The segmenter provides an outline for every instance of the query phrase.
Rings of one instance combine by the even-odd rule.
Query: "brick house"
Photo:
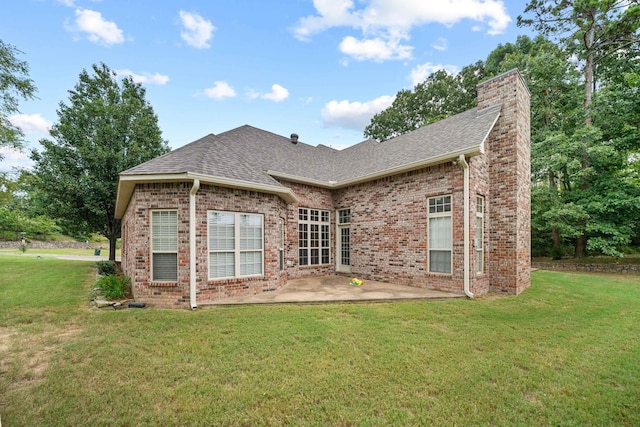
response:
[[[478,85],[478,107],[385,142],[368,140],[340,151],[321,145],[314,147],[298,142],[296,134],[288,138],[245,125],[218,135],[212,134],[120,174],[115,216],[122,219],[122,269],[131,279],[135,299],[163,307],[194,307],[228,297],[280,289],[289,279],[336,274],[430,288],[474,296],[492,291],[518,294],[530,285],[530,94],[518,71],[514,70]]]

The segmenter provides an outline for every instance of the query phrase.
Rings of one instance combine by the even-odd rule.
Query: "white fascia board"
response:
[[[252,191],[262,192],[271,194],[275,194],[279,196],[289,203],[297,203],[299,200],[290,188],[277,185],[261,184],[247,181],[237,180],[227,178],[215,177],[199,174],[187,173],[188,180],[199,179],[203,183],[217,185],[224,187],[234,188]]]
[[[494,129],[495,126],[497,122],[501,116],[501,113],[498,113],[495,118],[489,129],[482,140],[482,141],[479,146],[481,154],[485,154],[485,144],[490,134]]]
[[[327,188],[329,189],[335,187],[335,181],[329,181],[329,182],[317,180],[300,176],[285,173],[271,170],[267,170],[266,173],[274,178],[278,178],[293,182],[311,185],[322,188]]]

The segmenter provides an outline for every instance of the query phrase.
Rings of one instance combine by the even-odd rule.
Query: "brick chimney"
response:
[[[478,85],[478,108],[482,109],[490,106],[502,104],[501,114],[487,141],[485,149],[488,159],[489,173],[488,216],[486,226],[486,233],[488,238],[487,271],[490,277],[490,290],[515,294],[519,294],[530,285],[531,247],[530,218],[530,93],[520,73],[516,70],[512,70]]]

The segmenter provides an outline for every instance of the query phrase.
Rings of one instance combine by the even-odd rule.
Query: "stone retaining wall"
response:
[[[27,248],[32,249],[55,249],[60,248],[67,249],[71,248],[76,249],[101,248],[102,244],[95,242],[75,242],[43,241],[31,241],[27,244]],[[19,241],[0,241],[0,248],[18,248],[22,242]],[[103,246],[106,248],[108,244]]]
[[[534,262],[531,267],[544,270],[567,271],[593,272],[606,273],[633,274],[640,274],[640,265],[628,264],[590,264],[568,263],[546,262]]]

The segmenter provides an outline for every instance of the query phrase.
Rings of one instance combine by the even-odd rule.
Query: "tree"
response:
[[[364,132],[365,137],[371,137],[380,141],[384,141],[455,114],[465,111],[475,106],[477,93],[476,86],[483,78],[484,74],[483,70],[484,64],[480,61],[475,64],[464,67],[459,73],[454,76],[443,70],[439,70],[429,75],[424,81],[417,84],[413,90],[402,90],[397,93],[394,101],[391,106],[374,116]]]
[[[31,198],[31,184],[33,176],[26,170],[22,170],[12,179],[13,173],[0,173],[0,240],[17,240],[22,237],[45,239],[60,230],[53,220],[38,213]]]
[[[591,124],[590,107],[597,80],[596,72],[598,65],[607,60],[609,56],[638,44],[640,40],[638,29],[640,25],[640,0],[531,0],[523,12],[533,14],[532,18],[517,17],[518,26],[531,26],[544,35],[556,38],[566,51],[576,56],[581,61],[584,79],[585,124]]]
[[[533,16],[528,18],[518,17],[518,25],[531,26],[546,36],[556,38],[565,51],[576,56],[582,67],[583,85],[584,126],[589,127],[593,124],[592,102],[598,79],[597,71],[600,65],[605,64],[614,56],[629,49],[636,50],[640,39],[638,32],[640,25],[640,0],[531,0],[526,7],[524,12]],[[581,221],[581,232],[575,243],[575,255],[580,258],[587,255],[589,219],[586,215]],[[578,158],[581,164],[582,175],[586,175],[590,167],[591,142],[597,142],[585,137]],[[591,179],[581,179],[580,191],[587,192],[591,183]],[[597,128],[585,131],[593,135],[598,133]]]
[[[40,141],[44,148],[42,152],[33,151],[31,157],[35,161],[34,172],[38,179],[39,195],[47,213],[58,220],[63,227],[78,233],[98,232],[108,238],[110,243],[110,259],[115,259],[116,240],[120,235],[120,221],[114,218],[118,176],[121,171],[168,152],[167,142],[162,139],[156,116],[151,106],[145,99],[145,90],[129,76],[119,83],[114,72],[104,64],[93,65],[93,76],[83,69],[74,90],[69,90],[69,103],[60,102],[57,112],[59,121],[49,131],[53,140],[45,139]]]
[[[23,133],[18,127],[12,125],[9,119],[9,115],[19,113],[18,105],[20,97],[25,100],[33,99],[35,96],[36,88],[32,80],[28,77],[29,71],[29,67],[27,63],[18,59],[18,55],[23,53],[11,45],[7,44],[0,40],[0,147],[7,146],[15,148],[21,148],[22,143]],[[0,160],[4,157],[0,153]]]

